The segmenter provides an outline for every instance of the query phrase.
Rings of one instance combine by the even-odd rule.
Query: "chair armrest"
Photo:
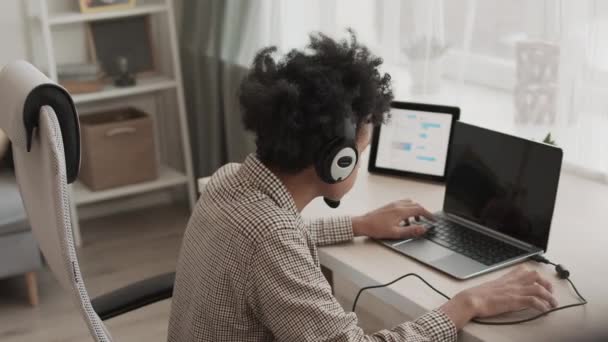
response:
[[[175,272],[160,275],[140,281],[111,292],[92,299],[91,303],[95,311],[100,317],[102,321],[121,315],[140,308],[172,297],[173,289],[175,278]]]

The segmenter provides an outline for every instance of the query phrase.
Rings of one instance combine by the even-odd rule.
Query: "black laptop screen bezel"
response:
[[[528,144],[537,144],[546,148],[553,153],[557,152],[559,157],[556,183],[551,211],[551,215],[548,221],[549,224],[546,235],[542,244],[538,245],[513,237],[507,234],[504,235],[529,244],[540,249],[544,252],[546,252],[548,248],[548,243],[554,216],[558,190],[561,177],[561,170],[563,162],[563,150],[556,146],[534,141],[516,136],[492,130],[463,122],[459,122],[458,125],[471,127],[512,139],[522,141]],[[448,195],[448,191],[447,187],[449,184],[446,178],[446,190],[444,196],[443,207],[442,211],[447,214],[449,214],[458,218],[484,227],[493,231],[497,231],[493,227],[488,227],[477,221],[474,218],[463,216],[456,212],[451,212],[446,206],[446,198]],[[454,125],[454,130],[456,130],[456,126]]]
[[[428,104],[409,102],[393,101],[390,108],[402,109],[426,112],[437,114],[444,114],[452,116],[451,125],[449,135],[448,145],[444,170],[442,176],[388,168],[376,166],[376,162],[377,154],[382,125],[379,125],[374,128],[370,151],[370,156],[368,166],[368,172],[373,173],[391,175],[395,176],[415,178],[430,181],[443,183],[446,179],[446,173],[448,169],[448,163],[450,156],[450,150],[449,146],[452,140],[455,122],[459,120],[460,116],[460,108],[451,106]]]

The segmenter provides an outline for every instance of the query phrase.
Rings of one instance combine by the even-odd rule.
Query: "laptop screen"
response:
[[[552,146],[515,137],[460,122],[456,122],[449,158],[444,205],[444,212],[458,216],[540,248],[546,250],[561,168],[562,150]]]

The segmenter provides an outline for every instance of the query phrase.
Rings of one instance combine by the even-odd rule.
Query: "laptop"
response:
[[[562,162],[562,152],[559,148],[463,123],[455,122],[447,167],[443,210],[436,214],[437,222],[421,219],[421,223],[429,228],[427,234],[421,238],[402,240],[382,240],[381,244],[459,279],[468,279],[525,260],[531,256],[546,253]]]

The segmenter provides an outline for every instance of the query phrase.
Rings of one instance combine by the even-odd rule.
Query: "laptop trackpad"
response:
[[[425,239],[415,239],[394,247],[395,248],[410,256],[428,263],[432,263],[432,262],[457,253],[450,250]]]
[[[444,247],[424,239],[416,239],[394,247],[406,255],[410,256],[420,261],[428,264],[453,276],[460,279],[464,279],[486,268],[486,266],[465,256],[450,250]]]

